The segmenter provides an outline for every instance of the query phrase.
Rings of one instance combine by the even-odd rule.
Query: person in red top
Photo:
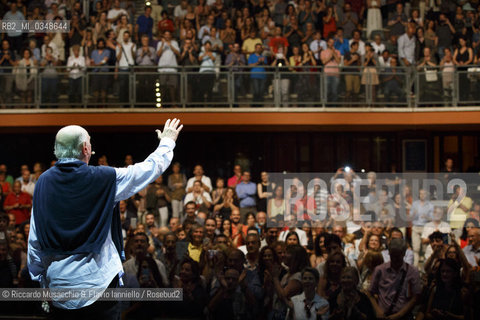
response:
[[[3,193],[4,195],[8,195],[6,194],[10,193],[11,189],[10,183],[6,181],[6,173],[4,172],[0,172],[0,193]]]
[[[239,165],[235,165],[233,171],[234,171],[234,175],[228,179],[227,183],[228,187],[230,187],[235,188],[237,184],[239,184],[242,180],[242,173],[241,166]]]
[[[174,31],[174,22],[168,17],[168,13],[165,9],[161,14],[162,18],[163,19],[158,22],[158,32],[162,33],[166,31],[170,31],[172,34]]]
[[[13,192],[7,195],[4,202],[4,210],[9,214],[14,214],[16,219],[16,225],[19,225],[30,218],[31,211],[32,205],[32,200],[31,196],[27,193],[21,191],[21,181],[15,181],[13,187]]]
[[[281,45],[284,49],[284,52],[285,50],[286,52],[289,45],[287,38],[283,36],[282,32],[282,28],[276,26],[275,31],[275,36],[271,38],[268,44],[274,54],[278,54],[278,49]]]

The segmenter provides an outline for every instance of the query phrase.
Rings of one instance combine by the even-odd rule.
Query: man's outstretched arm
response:
[[[173,150],[175,147],[175,142],[179,133],[183,127],[180,123],[180,119],[166,120],[163,132],[156,130],[160,143],[156,150],[151,154],[142,162],[130,166],[126,168],[115,168],[117,189],[116,191],[115,202],[126,199],[130,197],[146,187],[150,183],[163,173],[167,169],[171,162],[173,157]]]

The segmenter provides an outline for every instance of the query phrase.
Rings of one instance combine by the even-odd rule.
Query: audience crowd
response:
[[[115,95],[119,102],[128,104],[129,72],[142,65],[141,70],[160,74],[138,76],[139,87],[137,97],[154,102],[156,80],[160,84],[163,101],[178,102],[180,81],[177,73],[179,67],[188,67],[197,74],[189,79],[190,87],[199,89],[188,93],[191,101],[209,101],[219,89],[219,70],[245,71],[251,74],[235,76],[236,96],[250,94],[256,102],[261,102],[273,86],[277,86],[282,100],[287,100],[291,92],[308,99],[316,99],[315,73],[324,73],[326,77],[329,101],[336,101],[339,96],[351,102],[362,94],[365,86],[372,86],[374,100],[381,93],[388,98],[404,99],[414,85],[408,76],[420,72],[421,100],[436,101],[452,96],[456,69],[461,72],[459,76],[460,100],[479,100],[477,68],[471,67],[480,63],[480,1],[426,0],[401,1],[359,0],[295,0],[157,0],[147,1],[140,8],[132,1],[91,0],[87,9],[82,2],[71,0],[20,0],[9,3],[0,1],[1,21],[49,20],[59,22],[70,20],[70,32],[24,33],[12,31],[2,34],[0,66],[18,68],[1,70],[0,85],[3,97],[15,92],[27,104],[31,103],[36,75],[42,76],[42,103],[56,104],[59,72],[55,66],[67,66],[70,102],[79,102],[85,67],[101,74],[92,77],[91,89],[96,102],[106,102],[109,95]],[[272,83],[268,70],[269,65],[279,71],[291,73]],[[295,72],[313,73],[298,78]]]
[[[126,253],[124,285],[133,288],[183,288],[183,300],[174,302],[124,302],[118,306],[126,319],[142,319],[163,316],[177,319],[287,319],[414,319],[478,319],[480,315],[480,200],[460,187],[456,187],[443,206],[434,205],[430,191],[422,188],[417,193],[411,185],[399,183],[402,178],[393,179],[395,194],[390,194],[391,189],[376,189],[376,172],[367,173],[369,202],[358,212],[352,200],[360,178],[351,168],[339,168],[330,181],[336,192],[331,194],[322,191],[319,183],[302,197],[296,197],[303,187],[298,178],[288,190],[283,190],[283,183],[271,181],[267,172],[262,172],[257,183],[253,182],[250,172],[239,165],[234,166],[232,176],[212,179],[204,172],[201,165],[196,165],[191,175],[183,171],[179,163],[174,163],[170,172],[160,177],[135,196],[119,203]],[[21,176],[13,178],[4,164],[0,165],[1,208],[5,211],[0,214],[0,287],[39,287],[30,278],[26,264],[26,256],[32,195],[36,181],[45,168],[37,162],[31,173],[27,165],[21,165]],[[24,302],[2,304],[2,310],[18,314],[28,312],[44,316],[47,308],[34,303],[27,308]],[[447,158],[442,175],[447,182],[455,176],[452,160]],[[324,220],[311,219],[323,203],[326,209]],[[125,166],[133,165],[132,156],[126,155]],[[360,221],[357,214],[372,217],[369,221]],[[107,165],[105,157],[101,157],[98,163]],[[405,209],[406,220],[399,219]],[[344,179],[346,184],[337,184],[338,179]]]

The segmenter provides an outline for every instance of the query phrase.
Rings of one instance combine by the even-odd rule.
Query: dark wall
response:
[[[189,176],[195,163],[202,164],[207,174],[213,177],[230,175],[234,162],[240,162],[245,166],[249,165],[255,180],[259,178],[259,173],[264,170],[269,171],[307,172],[309,171],[328,172],[334,171],[340,166],[349,165],[357,170],[390,171],[392,162],[397,164],[397,168],[401,168],[399,155],[401,152],[398,134],[394,133],[336,132],[332,133],[324,132],[182,132],[175,153],[174,161],[180,162]],[[99,129],[89,129],[93,149],[96,153],[91,162],[94,165],[102,154],[107,155],[109,165],[122,167],[125,154],[132,154],[135,161],[141,161],[156,147],[157,139],[153,130],[148,132],[123,132],[107,131]],[[0,163],[6,163],[13,174],[17,175],[20,165],[26,163],[32,167],[35,162],[43,162],[48,166],[53,159],[53,146],[55,131],[50,132],[7,134],[0,135]]]

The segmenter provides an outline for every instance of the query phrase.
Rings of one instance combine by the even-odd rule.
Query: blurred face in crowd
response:
[[[244,258],[242,252],[238,250],[233,250],[227,257],[227,261],[226,263],[227,267],[232,268],[238,271],[241,271],[243,268]]]
[[[235,176],[236,176],[240,177],[242,173],[241,170],[241,166],[239,165],[235,165],[233,171]]]
[[[204,236],[204,231],[203,227],[197,227],[192,233],[192,243],[197,244],[197,245],[202,243]]]
[[[178,240],[184,240],[186,238],[186,234],[184,230],[179,230],[177,234]]]
[[[374,235],[372,235],[369,239],[368,245],[369,249],[376,250],[378,250],[380,247],[380,240],[378,236]]]
[[[340,285],[341,283],[342,289],[346,292],[348,292],[355,289],[356,285],[356,279],[355,275],[352,274],[353,271],[352,271],[346,270],[348,271],[342,272],[340,280]]]
[[[343,238],[345,235],[344,228],[341,226],[337,225],[333,227],[333,233],[337,235],[338,237]]]
[[[126,202],[122,200],[122,201],[119,202],[119,207],[120,213],[125,213],[127,208],[127,206]]]
[[[476,248],[476,249],[480,247],[480,228],[473,228],[468,231],[468,239],[472,247]]]
[[[237,270],[233,269],[228,269],[225,273],[225,280],[227,284],[227,291],[232,291],[236,289],[238,285],[239,276],[239,272]]]
[[[217,236],[215,240],[215,244],[222,245],[223,245],[227,246],[228,245],[227,241],[228,243],[227,237],[226,237],[222,235],[223,236]]]
[[[381,222],[377,221],[373,223],[371,231],[374,234],[380,236],[382,234],[383,230],[383,224]]]
[[[224,187],[224,180],[220,178],[218,179],[217,179],[216,183],[216,187],[220,189]]]
[[[258,252],[260,248],[260,240],[258,234],[248,234],[247,237],[246,241],[247,251],[249,253],[258,253]]]
[[[299,241],[297,236],[293,234],[291,234],[291,235],[287,237],[286,242],[287,245],[299,245]]]
[[[204,170],[203,172],[203,167],[201,165],[197,165],[197,167],[196,165],[193,172],[195,176],[203,176]]]
[[[182,282],[187,283],[191,281],[193,277],[192,267],[190,263],[184,263],[181,267],[181,269],[179,275]]]
[[[233,209],[231,213],[231,219],[234,224],[240,223],[239,222],[241,217],[240,215],[240,211],[237,209]]]
[[[172,232],[176,232],[179,227],[180,223],[179,218],[174,217],[172,218],[171,219],[169,225],[170,229]]]
[[[135,235],[134,239],[135,247],[135,251],[137,255],[142,255],[146,253],[147,251],[148,246],[148,242],[145,236],[143,235]]]
[[[269,248],[263,251],[263,254],[262,259],[267,265],[273,263],[274,261],[274,255],[273,251]]]
[[[281,262],[285,262],[286,256],[286,252],[285,247],[281,245],[277,245],[274,249],[280,261]]]
[[[164,240],[164,244],[167,251],[170,252],[175,250],[176,248],[176,237],[173,235],[167,235]]]
[[[329,38],[327,42],[327,45],[329,49],[334,49],[334,40],[333,38]]]
[[[261,55],[263,51],[263,48],[261,44],[257,44],[255,47],[255,50],[256,54]]]
[[[205,230],[207,235],[212,236],[214,235],[216,227],[216,223],[214,219],[207,219],[205,222]]]
[[[445,255],[447,257],[445,258],[449,258],[452,259],[457,260],[458,256],[457,258],[457,252],[455,248],[456,247],[449,247]]]
[[[267,219],[266,213],[261,211],[257,213],[257,217],[256,217],[258,225],[260,226],[264,226],[266,223],[266,217]]]
[[[155,223],[154,216],[153,214],[147,214],[145,218],[145,222],[147,226],[147,227],[151,227],[154,226]]]
[[[256,223],[255,216],[253,215],[248,215],[247,220],[247,226],[252,227],[250,226],[255,226],[255,221]]]
[[[199,181],[195,181],[193,185],[193,192],[198,193],[202,191],[202,183]]]
[[[302,285],[304,290],[311,290],[317,287],[317,282],[314,274],[310,272],[307,271],[303,273],[302,278]]]
[[[396,231],[394,231],[391,233],[391,237],[389,238],[394,239],[403,239],[403,235],[402,232]]]
[[[23,170],[22,173],[22,180],[26,183],[28,183],[30,180],[30,174],[31,174],[29,170],[27,169],[28,170]]]
[[[15,194],[19,194],[21,190],[21,183],[19,181],[15,181],[13,187],[13,191]]]
[[[267,243],[272,243],[278,239],[278,229],[276,228],[269,228],[267,231],[266,235],[266,239]]]
[[[455,278],[455,272],[451,267],[444,263],[441,267],[440,270],[441,280],[445,283],[451,283]]]

